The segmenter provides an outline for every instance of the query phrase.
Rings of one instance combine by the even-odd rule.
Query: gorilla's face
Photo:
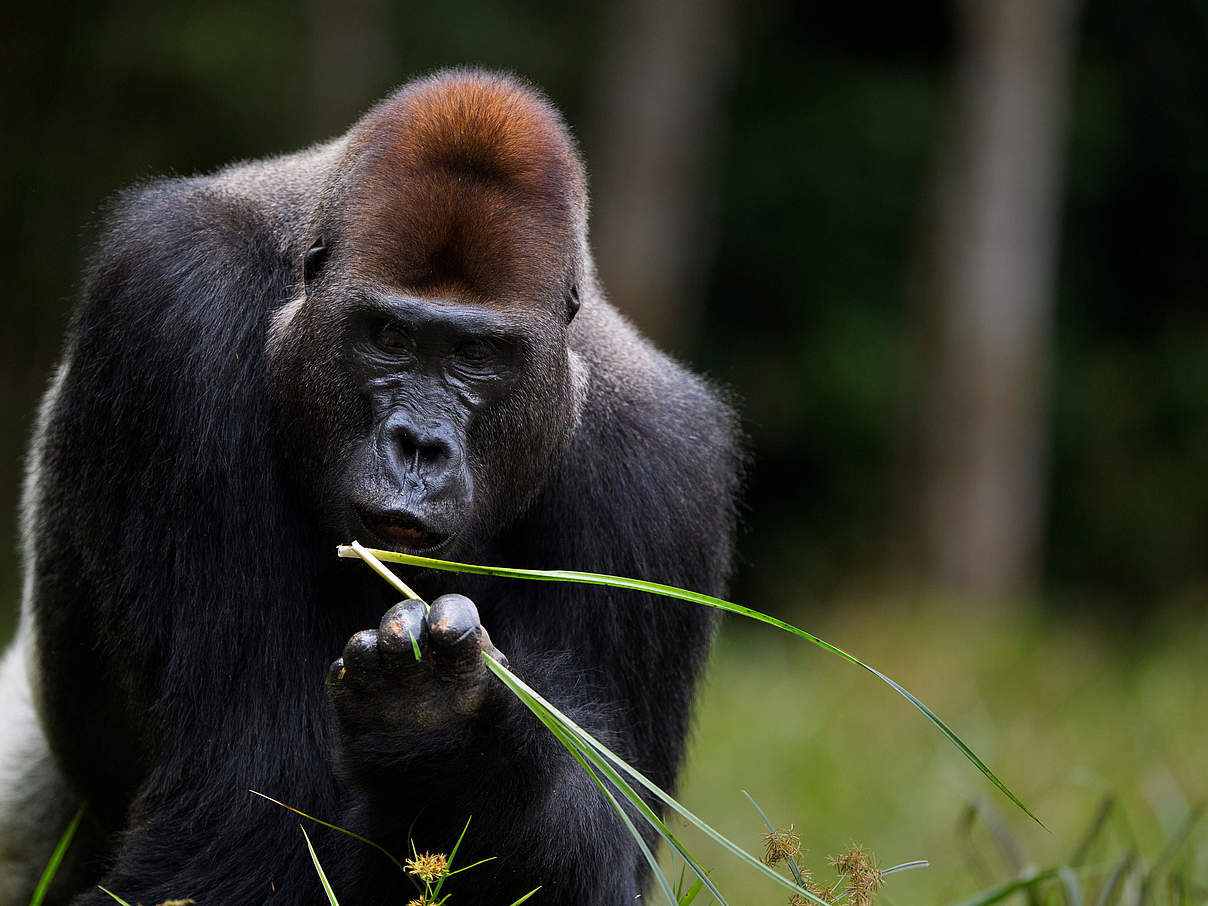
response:
[[[364,280],[364,261],[350,267],[316,254],[314,246],[307,258],[305,292],[279,313],[269,345],[271,388],[286,451],[306,494],[313,495],[324,522],[343,540],[355,539],[379,547],[441,557],[493,534],[523,511],[558,460],[577,416],[567,344],[569,302],[526,304],[474,298],[452,286],[420,292]]]
[[[367,431],[358,438],[345,470],[349,527],[366,530],[371,537],[416,553],[434,552],[447,545],[465,526],[472,510],[475,482],[470,460],[469,439],[471,429],[486,407],[497,404],[511,389],[528,343],[508,319],[482,309],[462,310],[455,304],[431,303],[398,294],[354,305],[345,350],[346,365],[372,411]]]
[[[569,138],[553,110],[511,90],[486,94],[471,105],[421,82],[370,113],[344,140],[341,163],[316,195],[305,246],[298,248],[299,293],[275,315],[268,340],[270,382],[282,452],[327,525],[344,540],[356,538],[407,551],[445,554],[502,529],[530,503],[562,456],[584,396],[585,372],[568,350],[569,326],[578,307],[577,280],[586,270],[586,194],[582,170]]]
[[[415,553],[434,553],[446,547],[464,531],[498,523],[500,513],[519,500],[527,502],[539,481],[539,467],[547,466],[556,446],[547,435],[557,428],[557,412],[569,410],[557,384],[567,368],[558,330],[547,336],[548,327],[525,313],[442,299],[421,299],[401,293],[386,292],[353,300],[344,311],[342,363],[357,389],[363,415],[351,441],[340,444],[346,455],[341,467],[344,523],[352,534]]]

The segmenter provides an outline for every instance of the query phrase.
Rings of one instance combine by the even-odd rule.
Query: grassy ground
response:
[[[870,675],[804,642],[730,618],[717,651],[701,705],[681,800],[732,839],[759,853],[763,826],[739,792],[745,787],[777,824],[793,822],[810,852],[803,858],[819,877],[831,877],[824,858],[855,840],[874,850],[884,866],[925,857],[933,867],[893,876],[880,901],[887,904],[944,904],[1011,877],[1008,861],[985,822],[962,830],[970,805],[982,804],[998,815],[1023,863],[1043,868],[1068,861],[1105,795],[1118,800],[1091,861],[1105,861],[1135,847],[1143,858],[1155,859],[1208,787],[1208,617],[1200,611],[1149,622],[1139,631],[1107,633],[1090,620],[1062,622],[1036,617],[877,605],[843,607],[843,616],[800,623],[887,673],[930,705],[1051,828],[1036,826],[999,793],[916,711]],[[718,850],[685,834],[695,853],[733,904],[784,903],[782,892]],[[1189,879],[1208,888],[1208,826],[1199,824],[1173,864]]]

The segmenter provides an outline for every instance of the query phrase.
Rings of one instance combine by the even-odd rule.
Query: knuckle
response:
[[[462,595],[450,594],[438,598],[433,604],[428,620],[430,631],[443,647],[459,646],[478,639],[480,627],[477,609],[470,599]]]
[[[378,632],[374,630],[362,630],[351,637],[345,647],[343,654],[343,659],[346,665],[353,663],[362,663],[376,658],[377,654]]]
[[[428,631],[422,602],[403,602],[392,608],[383,618],[379,630],[379,644],[391,653],[412,652],[416,643],[422,649],[426,647]]]

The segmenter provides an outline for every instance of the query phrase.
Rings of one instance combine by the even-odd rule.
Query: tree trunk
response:
[[[597,108],[590,144],[593,196],[593,246],[602,281],[611,299],[661,345],[682,351],[691,348],[699,326],[704,277],[714,239],[714,187],[708,183],[716,168],[724,109],[722,99],[729,82],[733,51],[730,38],[730,0],[625,0],[614,7],[606,30],[610,37],[598,74]]]
[[[908,496],[905,549],[924,584],[949,592],[999,598],[1028,591],[1040,577],[1044,518],[1049,409],[1048,393],[1054,316],[1056,263],[1068,76],[1073,57],[1077,0],[964,0],[958,4],[960,26],[953,135],[942,153],[934,228],[925,263],[916,374],[921,397],[912,445],[917,463],[904,474]]]

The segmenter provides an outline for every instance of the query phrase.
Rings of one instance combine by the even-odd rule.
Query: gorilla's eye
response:
[[[327,249],[323,238],[319,237],[312,245],[304,257],[304,288],[308,293],[319,270],[327,257]]]
[[[494,344],[485,340],[473,340],[460,345],[457,350],[457,355],[465,362],[472,365],[479,365],[489,361],[495,356],[496,348]]]
[[[378,330],[375,337],[375,341],[379,347],[392,352],[401,352],[410,351],[414,345],[408,333],[396,322],[386,322]]]

